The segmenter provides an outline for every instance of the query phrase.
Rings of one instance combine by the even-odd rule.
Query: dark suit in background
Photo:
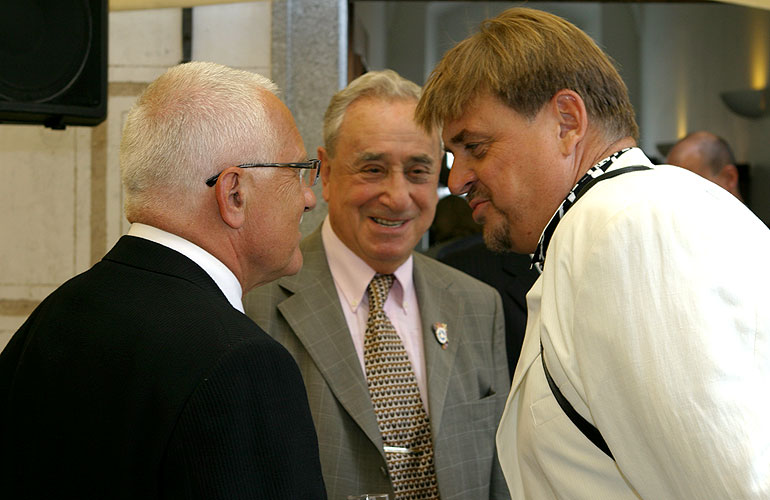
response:
[[[504,309],[506,338],[506,348],[510,375],[512,379],[521,349],[527,322],[526,294],[539,276],[535,271],[530,269],[531,258],[527,254],[505,253],[496,253],[486,248],[480,234],[466,238],[455,244],[459,247],[456,251],[452,245],[442,248],[437,257],[441,261],[474,277],[494,287],[501,295]],[[468,246],[473,240],[477,241]]]
[[[100,263],[63,285],[38,307],[0,355],[0,489],[4,498],[106,498],[114,499],[193,498],[315,499],[324,497],[317,454],[317,443],[301,378],[290,355],[244,315],[232,307],[213,280],[199,266],[180,253],[144,239],[125,235]]]

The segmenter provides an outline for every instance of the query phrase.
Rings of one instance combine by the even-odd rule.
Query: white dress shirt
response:
[[[141,223],[133,223],[128,231],[128,235],[139,237],[155,242],[183,254],[201,267],[215,282],[235,309],[244,312],[242,301],[243,292],[237,277],[222,262],[208,252],[191,242],[185,239],[163,230]]]
[[[656,166],[652,170],[628,173],[596,184],[568,211],[557,226],[547,251],[543,273],[527,296],[529,316],[523,349],[497,436],[499,458],[513,498],[590,500],[647,499],[770,499],[770,351],[770,230],[734,197],[709,181],[678,167]],[[548,368],[558,387],[579,413],[598,428],[617,461],[613,462],[582,434],[559,407],[545,380],[540,352],[541,339]],[[629,165],[652,165],[639,149],[633,149],[619,157],[609,171]]]
[[[352,340],[360,361],[363,373],[365,373],[364,354],[364,339],[369,310],[367,292],[368,285],[376,273],[370,266],[348,248],[334,232],[327,216],[323,223],[321,234],[328,264],[335,284]],[[413,281],[413,259],[411,255],[394,273],[395,280],[384,306],[384,310],[402,341],[413,368],[423,405],[428,413],[427,385],[420,313]]]

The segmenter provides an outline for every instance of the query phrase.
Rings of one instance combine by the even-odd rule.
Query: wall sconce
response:
[[[741,90],[726,92],[720,94],[723,101],[730,110],[739,115],[750,118],[758,118],[764,116],[768,111],[768,95],[767,88],[759,90],[750,89],[748,90]]]

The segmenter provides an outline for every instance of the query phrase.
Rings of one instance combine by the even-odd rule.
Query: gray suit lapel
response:
[[[304,241],[302,247],[304,262],[302,270],[296,276],[280,279],[279,284],[290,293],[289,297],[277,305],[279,310],[312,359],[336,398],[379,450],[383,449],[382,440],[365,379],[339,301],[338,295],[328,266],[319,228]]]
[[[414,283],[421,315],[424,349],[428,381],[428,400],[431,424],[434,436],[439,435],[444,406],[451,376],[458,349],[457,337],[453,337],[453,327],[460,323],[455,320],[463,314],[463,304],[454,297],[450,290],[451,284],[442,273],[431,273],[426,269],[427,257],[414,253]],[[435,336],[434,323],[446,323],[448,334],[446,349],[442,348]]]

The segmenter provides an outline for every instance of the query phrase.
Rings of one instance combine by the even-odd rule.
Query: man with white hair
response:
[[[190,63],[173,67],[150,85],[127,115],[120,154],[126,216],[132,227],[99,263],[61,286],[39,305],[0,356],[0,483],[6,498],[282,499],[325,498],[315,434],[299,370],[289,354],[243,314],[242,294],[255,286],[300,270],[299,225],[303,212],[314,207],[315,199],[310,187],[317,179],[319,162],[308,159],[291,114],[274,94],[275,86],[262,76],[209,63]]]

